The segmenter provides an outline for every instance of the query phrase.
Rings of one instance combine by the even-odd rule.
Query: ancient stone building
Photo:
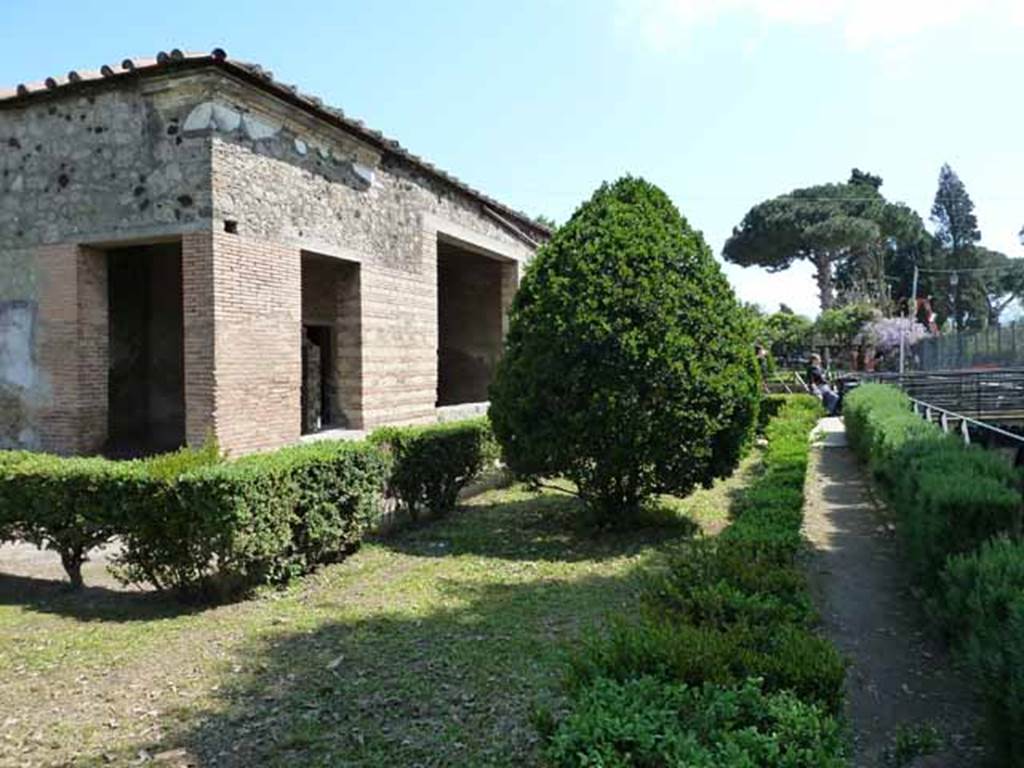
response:
[[[303,432],[435,420],[450,406],[484,401],[501,345],[506,313],[523,265],[548,232],[531,220],[470,188],[359,122],[274,79],[270,73],[216,51],[208,55],[170,53],[0,92],[0,447],[22,446],[68,453],[129,453],[167,449],[215,435],[225,449],[236,454],[295,442]]]

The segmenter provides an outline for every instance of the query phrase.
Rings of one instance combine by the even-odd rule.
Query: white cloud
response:
[[[909,42],[929,31],[946,28],[978,18],[990,20],[1000,26],[1024,24],[1024,3],[1020,0],[621,0],[619,7],[619,23],[661,49],[668,47],[698,28],[718,21],[724,17],[746,17],[766,25],[782,25],[836,30],[850,48],[891,47]]]

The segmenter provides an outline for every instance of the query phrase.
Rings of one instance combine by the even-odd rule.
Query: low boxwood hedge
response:
[[[389,491],[401,508],[415,520],[421,512],[442,516],[454,510],[459,492],[489,464],[493,464],[498,456],[498,448],[486,417],[428,426],[384,427],[372,433],[368,440],[391,454],[394,464],[388,484]]]
[[[82,586],[81,567],[91,549],[117,537],[121,545],[110,566],[119,580],[187,594],[220,597],[239,594],[258,584],[283,581],[346,555],[358,545],[369,526],[380,517],[386,492],[394,493],[398,504],[415,513],[421,508],[440,515],[454,508],[458,492],[497,455],[486,418],[440,425],[379,430],[368,442],[321,441],[225,462],[213,443],[144,460],[114,461],[101,458],[68,458],[28,452],[0,452],[0,539],[23,540],[58,552],[73,586]]]
[[[81,568],[90,550],[107,542],[120,530],[123,522],[132,516],[149,483],[141,462],[114,462],[99,458],[65,458],[44,454],[34,454],[0,461],[0,531],[5,539],[25,541],[57,553],[73,587],[82,587]]]
[[[681,549],[645,578],[638,608],[612,620],[606,630],[584,641],[571,656],[567,678],[571,702],[569,715],[549,725],[547,759],[555,766],[697,765],[718,766],[842,766],[845,750],[837,719],[841,706],[845,663],[832,644],[813,631],[814,616],[805,577],[794,561],[802,543],[800,530],[810,431],[822,412],[815,398],[787,397],[765,429],[764,469],[734,509],[734,522],[715,540],[699,540]],[[783,708],[793,720],[775,719]],[[734,705],[741,699],[752,703],[752,709]]]
[[[712,684],[693,686],[650,677],[641,677],[623,681],[601,679],[581,693],[568,717],[551,736],[546,754],[551,764],[565,767],[690,766],[697,768],[748,768],[754,766],[776,766],[788,768],[842,768],[843,735],[836,719],[788,692],[766,693],[756,680],[729,687]]]
[[[987,723],[1004,765],[1024,766],[1024,544],[1020,540],[1022,505],[1020,473],[998,455],[963,443],[912,413],[908,397],[893,387],[872,384],[860,387],[847,398],[844,409],[848,435],[857,454],[867,463],[897,517],[899,533],[915,578],[929,591],[933,614],[964,656],[987,706]]]

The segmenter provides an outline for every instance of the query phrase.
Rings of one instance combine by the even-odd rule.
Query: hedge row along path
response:
[[[839,419],[824,419],[818,427],[824,438],[812,451],[806,492],[805,532],[813,547],[809,565],[812,587],[822,614],[824,630],[851,663],[846,682],[847,713],[855,736],[853,768],[896,765],[885,750],[893,750],[896,740],[934,729],[943,743],[934,753],[912,764],[934,768],[969,768],[984,762],[977,732],[979,720],[978,706],[940,639],[930,630],[918,597],[912,592],[892,526],[885,510],[877,504],[853,453],[846,446],[844,429]]]

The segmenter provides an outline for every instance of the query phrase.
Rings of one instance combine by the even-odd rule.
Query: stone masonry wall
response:
[[[381,158],[373,149],[245,93],[226,87],[210,112],[236,110],[267,128],[256,139],[231,117],[208,125],[212,138],[214,228],[222,221],[232,221],[242,235],[359,262],[360,268],[362,402],[360,427],[369,428],[383,423],[432,421],[436,416],[438,358],[437,255],[439,234],[477,236],[511,259],[526,262],[533,249],[483,213],[478,202],[437,182],[403,161]]]
[[[197,444],[212,432],[234,453],[265,449],[296,440],[300,429],[301,252],[319,254],[358,263],[358,280],[347,296],[347,323],[359,333],[361,344],[344,350],[345,365],[359,377],[344,406],[359,425],[434,420],[437,379],[437,245],[439,235],[465,241],[512,260],[526,262],[533,250],[483,211],[480,201],[434,178],[405,159],[391,155],[216,69],[120,81],[111,87],[0,108],[0,432],[0,445],[31,445],[72,452],[98,450],[106,430],[105,246],[181,239],[182,247],[186,421],[187,441]]]
[[[68,452],[93,452],[103,447],[107,424],[107,365],[106,264],[102,250],[87,248],[88,244],[176,236],[211,228],[210,144],[207,137],[183,137],[180,123],[210,85],[210,77],[179,78],[173,89],[162,79],[132,82],[119,88],[64,98],[54,98],[0,109],[0,339],[9,353],[0,352],[0,446],[24,446]]]

